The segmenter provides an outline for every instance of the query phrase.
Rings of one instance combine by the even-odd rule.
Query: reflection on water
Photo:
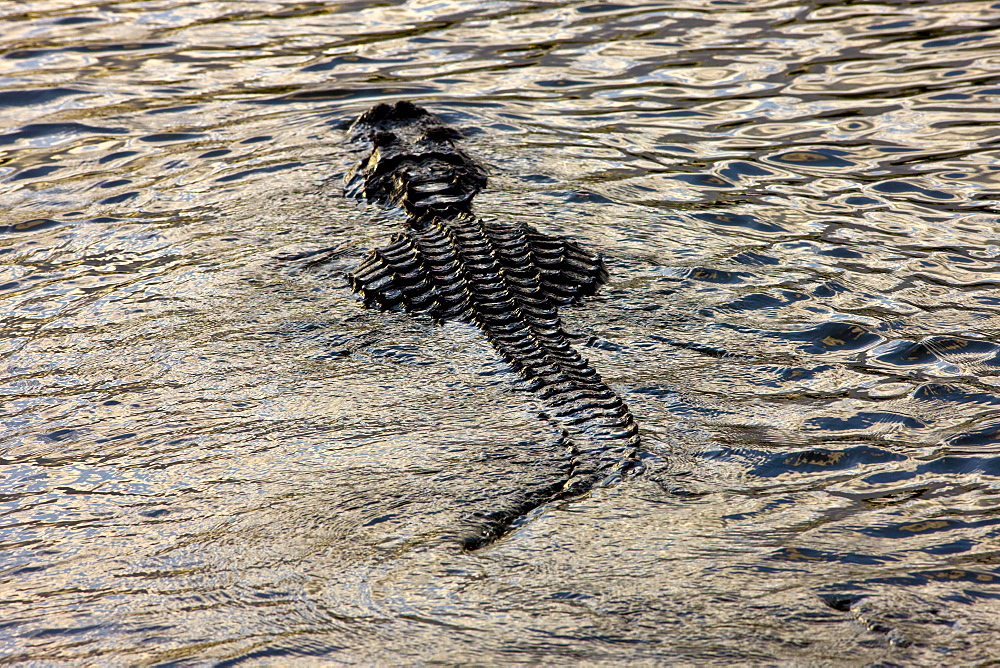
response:
[[[1000,637],[1000,278],[1000,149],[1000,4],[992,2],[846,4],[517,2],[66,2],[38,0],[0,7],[0,394],[0,601],[0,657],[8,661],[114,664],[323,661],[801,663],[966,665],[996,658]],[[571,236],[607,255],[612,284],[564,318],[595,367],[627,399],[643,431],[652,469],[642,478],[550,508],[489,549],[465,554],[451,540],[470,516],[560,475],[559,432],[471,326],[363,311],[341,275],[402,223],[397,215],[342,200],[339,179],[353,157],[341,146],[343,124],[376,101],[416,99],[467,132],[466,148],[491,167],[491,186],[476,201],[481,215]]]

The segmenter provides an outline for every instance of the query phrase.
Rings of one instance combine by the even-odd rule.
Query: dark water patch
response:
[[[820,324],[805,330],[791,332],[767,333],[763,335],[800,343],[803,351],[812,354],[821,354],[829,352],[870,348],[882,342],[884,338],[857,324],[844,322],[829,322]]]
[[[190,141],[204,138],[206,135],[202,133],[172,132],[166,133],[157,133],[144,136],[139,140],[148,143],[158,143],[177,142]]]
[[[866,581],[866,585],[880,583],[908,586],[922,586],[933,582],[950,583],[965,583],[983,586],[1000,584],[1000,574],[994,571],[984,570],[976,570],[961,568],[951,568],[947,569],[916,571],[910,573],[906,576],[899,578],[874,579]],[[993,592],[991,598],[996,597],[1000,592]]]
[[[691,417],[696,416],[714,418],[722,416],[726,412],[716,408],[697,405],[687,400],[676,391],[668,387],[654,386],[640,386],[633,389],[628,393],[654,397],[664,404],[667,410],[673,415],[680,417]]]
[[[1000,525],[1000,519],[991,519],[976,521],[968,521],[944,517],[940,518],[893,524],[885,526],[860,528],[859,532],[868,536],[893,539],[904,539],[925,536],[931,534],[943,532],[951,532],[963,529],[976,529]],[[901,582],[897,584],[906,584]]]
[[[829,593],[820,596],[823,601],[830,607],[837,611],[846,612],[850,610],[854,605],[865,598],[865,595],[861,594],[854,595],[838,593]]]
[[[294,162],[283,164],[244,170],[239,172],[215,179],[216,182],[226,183],[240,180],[252,175],[261,174],[272,173],[298,167],[303,164],[299,162]]]
[[[389,63],[405,63],[406,59],[384,59],[376,60],[357,55],[348,55],[344,56],[339,56],[323,62],[313,64],[302,68],[301,71],[306,72],[324,72],[336,69],[339,67],[355,67],[360,64],[374,64],[385,65]]]
[[[56,19],[53,23],[57,25],[78,25],[90,23],[99,23],[105,20],[98,17],[80,16],[69,16]]]
[[[517,177],[521,180],[532,183],[547,184],[558,183],[557,179],[541,174],[529,174]]]
[[[720,212],[716,213],[706,213],[696,214],[692,217],[713,224],[728,227],[739,227],[761,232],[772,233],[787,233],[786,229],[775,223],[765,222],[750,214],[737,214],[725,212]]]
[[[370,348],[366,352],[374,358],[379,358],[401,364],[425,366],[434,364],[434,360],[425,357],[420,349],[415,346],[382,346]]]
[[[970,551],[978,545],[978,541],[964,539],[948,543],[936,545],[922,549],[923,552],[933,555],[947,555],[958,554]]]
[[[848,431],[863,431],[873,427],[883,428],[898,424],[911,429],[922,429],[933,423],[922,421],[908,416],[885,412],[859,412],[849,417],[823,417],[811,418],[806,421],[807,428],[833,432]]]
[[[130,157],[141,154],[137,151],[129,150],[127,151],[120,151],[109,154],[98,159],[98,164],[103,164]]]
[[[194,111],[200,109],[199,105],[181,105],[179,106],[173,106],[151,109],[144,112],[149,115],[169,114],[176,113],[184,113]]]
[[[38,88],[0,91],[0,108],[25,107],[49,104],[61,98],[76,95],[87,95],[86,91],[80,89],[56,87],[57,88]],[[11,57],[8,53],[6,57]]]
[[[760,266],[777,265],[781,263],[778,258],[752,251],[745,251],[732,256],[731,260],[741,264],[753,266]]]
[[[3,57],[7,59],[19,60],[42,57],[63,52],[88,54],[101,53],[116,53],[164,49],[168,49],[176,45],[169,42],[151,42],[145,43],[137,42],[135,43],[116,43],[94,44],[75,46],[65,46],[57,48],[27,49],[20,49],[8,52]]]
[[[893,489],[889,491],[882,489],[871,491],[859,492],[855,491],[831,490],[831,494],[847,498],[871,508],[883,508],[902,504],[925,497],[931,489],[921,486],[911,486],[900,489]],[[875,474],[875,476],[890,476],[894,473]],[[861,480],[866,481],[873,476],[869,476]]]
[[[784,367],[764,366],[760,367],[760,372],[773,374],[774,378],[762,378],[754,380],[753,383],[758,385],[776,388],[788,383],[798,383],[816,378],[822,374],[834,369],[833,365],[820,365],[812,368],[794,367]]]
[[[41,178],[60,170],[64,169],[64,167],[60,165],[46,165],[23,170],[17,173],[8,180],[15,181],[38,178]]]
[[[908,182],[897,180],[881,182],[871,188],[877,192],[889,194],[898,194],[915,193],[933,200],[951,200],[956,199],[957,195],[927,188],[924,188]]]
[[[1000,478],[1000,457],[994,457],[960,456],[956,455],[942,457],[926,462],[922,462],[911,472],[895,472],[874,474],[864,479],[867,483],[874,484],[895,483],[901,480],[907,480],[925,476],[929,478],[944,476],[970,476],[974,474],[982,474]]]
[[[570,87],[577,88],[589,86],[589,82],[564,78],[557,78],[559,79],[543,80],[536,80],[533,84],[545,88],[565,88]]]
[[[1000,354],[1000,345],[986,340],[946,336],[931,336],[922,340],[920,343],[939,356],[953,360],[974,360],[978,362],[994,361]]]
[[[90,632],[94,632],[100,630],[100,625],[86,625],[82,626],[54,627],[40,629],[29,634],[32,638],[48,638],[69,635],[86,634]]]
[[[975,447],[973,448],[992,446],[1000,443],[1000,421],[991,420],[985,424],[981,425],[976,428],[948,438],[947,442],[950,447]]]
[[[692,185],[710,188],[733,188],[733,184],[717,176],[709,174],[683,174],[670,177],[675,180]]]
[[[739,312],[744,311],[770,310],[777,309],[800,301],[809,299],[809,295],[798,291],[780,290],[776,295],[761,293],[750,293],[715,308],[721,311]]]
[[[749,360],[751,357],[731,351],[692,341],[679,341],[661,335],[651,334],[648,338],[676,347],[692,351],[709,357],[722,358],[737,358]]]
[[[786,452],[766,453],[763,462],[750,469],[747,473],[764,478],[771,478],[793,474],[806,474],[848,470],[871,465],[905,461],[906,457],[884,449],[867,446],[856,446],[840,450],[833,450],[821,448],[791,453]]]
[[[788,547],[779,550],[771,554],[769,559],[777,561],[792,562],[818,562],[872,565],[876,565],[898,561],[898,558],[891,556],[870,555],[858,553],[836,553],[801,547]]]
[[[902,340],[892,341],[879,346],[870,351],[869,362],[879,365],[886,365],[900,367],[909,367],[937,365],[940,373],[961,374],[974,372],[995,374],[1000,364],[1000,346],[988,341],[945,336],[926,338],[918,342]]]
[[[939,361],[938,356],[927,346],[921,343],[904,340],[890,341],[871,350],[870,359],[877,364],[904,367],[929,365]]]
[[[754,276],[747,272],[734,272],[718,269],[703,267],[694,267],[684,272],[683,276],[694,280],[712,283],[733,284],[742,284]]]
[[[1000,395],[968,389],[957,385],[938,383],[927,383],[919,386],[911,395],[917,401],[939,401],[945,404],[965,404],[969,403],[985,405],[995,405],[1000,404]]]
[[[672,145],[666,144],[664,145],[658,145],[654,147],[659,153],[668,154],[674,153],[684,155],[690,155],[696,152],[691,148],[679,145]]]
[[[845,170],[854,167],[857,163],[843,157],[851,154],[844,150],[823,148],[822,149],[797,150],[771,156],[765,159],[782,164],[819,169]]]
[[[846,248],[831,248],[827,249],[817,250],[818,255],[848,260],[863,260],[865,255],[857,251]],[[858,263],[842,263],[841,266],[857,266]],[[847,289],[840,285],[840,291],[844,291]]]
[[[926,578],[928,581],[935,580],[939,582],[968,582],[978,584],[1000,584],[1000,574],[995,571],[981,570],[971,570],[963,568],[949,568],[940,570],[917,571],[912,575],[918,578]]]
[[[590,337],[583,345],[590,348],[594,348],[602,350],[615,352],[623,350],[623,347],[612,342],[596,337]]]
[[[602,3],[590,4],[574,8],[576,12],[583,14],[596,14],[615,13],[623,11],[635,11],[643,6],[637,7],[633,5],[623,5],[611,2]],[[653,7],[653,5],[646,5],[646,7]]]
[[[932,40],[920,45],[924,48],[928,48],[949,47],[964,43],[979,41],[993,37],[990,35],[965,35],[956,37]]]
[[[898,30],[898,29],[911,27],[916,23],[911,20],[903,20],[884,24],[880,24],[869,26],[867,29],[871,31],[881,31]]]
[[[38,438],[51,442],[56,442],[78,438],[81,434],[77,430],[71,429],[61,429],[45,434],[40,434]]]
[[[780,248],[794,252],[800,252],[807,251],[811,254],[847,259],[855,259],[864,258],[863,254],[855,250],[842,246],[824,247],[808,242],[790,242],[788,243],[780,244]]]
[[[0,235],[18,234],[39,231],[60,226],[60,222],[50,219],[39,218],[9,225],[0,226]]]
[[[99,204],[109,205],[122,203],[139,197],[140,193],[137,191],[129,192],[107,197],[99,201]]]
[[[585,190],[572,190],[570,191],[546,191],[541,193],[569,203],[600,204],[616,204],[615,201],[597,193]]]
[[[351,334],[343,333],[343,327],[336,323],[295,322],[284,323],[276,329],[262,331],[261,335],[300,338],[318,345],[320,349],[308,354],[308,359],[325,360],[335,360],[339,358],[343,358],[363,350],[370,352],[375,343],[381,340],[381,336],[376,332],[365,332],[358,334]]]
[[[94,126],[73,122],[63,122],[61,123],[40,123],[28,124],[13,132],[0,135],[0,145],[7,145],[14,144],[21,140],[35,140],[43,138],[56,138],[51,141],[75,135],[119,135],[127,132],[126,128]]]
[[[776,173],[761,166],[759,164],[739,161],[734,161],[719,169],[719,174],[724,177],[737,181],[743,180],[745,177],[770,176],[774,176]]]
[[[117,180],[108,181],[101,183],[99,183],[97,187],[105,189],[123,186],[132,183],[132,180],[128,179],[115,179]]]
[[[211,158],[220,157],[231,154],[233,151],[226,149],[219,149],[206,152],[197,156],[200,159],[207,159]]]
[[[885,205],[883,201],[871,197],[863,196],[852,196],[843,200],[849,205],[855,207],[863,207],[880,206]]]

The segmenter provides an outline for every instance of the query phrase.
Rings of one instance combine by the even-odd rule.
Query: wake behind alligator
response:
[[[429,315],[434,321],[459,320],[475,323],[493,346],[523,378],[564,428],[564,440],[572,461],[567,480],[546,488],[525,492],[515,507],[495,511],[478,518],[477,535],[463,539],[470,550],[492,542],[528,513],[547,502],[579,495],[594,487],[640,471],[638,429],[627,406],[568,341],[558,315],[558,307],[593,294],[609,277],[601,259],[569,240],[546,235],[526,224],[483,222],[471,213],[472,198],[487,184],[486,171],[453,143],[461,136],[431,112],[403,100],[394,105],[380,104],[363,113],[348,129],[348,140],[362,145],[371,152],[346,175],[346,195],[406,210],[406,230],[393,236],[386,247],[373,251],[349,277],[354,290],[362,295],[365,305]]]

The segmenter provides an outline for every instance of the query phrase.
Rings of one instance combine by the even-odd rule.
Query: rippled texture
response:
[[[348,662],[896,664],[956,665],[996,659],[1000,640],[1000,244],[1000,18],[995,2],[845,4],[510,2],[67,2],[9,2],[0,7],[0,369],[0,607],[0,660],[99,664]],[[342,176],[355,158],[342,141],[345,124],[376,101],[416,100],[466,132],[464,147],[491,168],[490,185],[475,201],[478,215],[570,237],[605,255],[612,281],[600,294],[561,314],[596,369],[633,408],[650,468],[641,478],[551,507],[488,549],[464,553],[450,537],[467,517],[551,478],[562,461],[558,429],[472,326],[364,310],[342,275],[399,227],[400,215],[341,198]]]

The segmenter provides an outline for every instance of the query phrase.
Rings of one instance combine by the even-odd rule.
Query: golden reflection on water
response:
[[[8,661],[119,664],[253,662],[532,663],[824,663],[972,664],[994,658],[998,573],[992,564],[1000,470],[996,271],[998,215],[996,2],[814,6],[775,3],[487,3],[115,2],[98,5],[45,1],[0,8],[0,369],[0,600],[0,657]],[[488,550],[465,554],[454,545],[471,518],[559,475],[564,456],[551,423],[472,327],[363,311],[341,275],[401,225],[400,216],[342,200],[339,177],[354,158],[341,139],[343,125],[372,103],[414,98],[466,132],[465,148],[489,165],[492,185],[476,200],[480,214],[570,236],[606,255],[613,280],[602,293],[563,316],[585,355],[630,404],[643,430],[651,470],[642,478],[549,508]],[[327,264],[307,265],[324,247],[338,250]]]

